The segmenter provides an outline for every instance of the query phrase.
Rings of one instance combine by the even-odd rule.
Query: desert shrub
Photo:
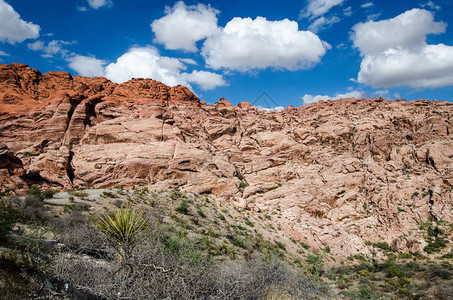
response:
[[[37,186],[33,186],[27,191],[27,195],[32,196],[34,196],[39,198],[42,200],[46,199],[51,198],[56,194],[56,191],[48,190],[42,190],[38,187]]]
[[[429,274],[429,278],[432,280],[438,277],[445,280],[450,280],[452,277],[452,273],[448,270],[447,269],[442,267],[442,265],[438,265],[431,267],[431,269]]]
[[[285,296],[286,299],[318,299],[325,290],[320,284],[304,275],[295,272],[276,258],[252,258],[248,261],[238,260],[221,262],[212,260],[208,254],[209,243],[207,239],[191,239],[183,232],[174,227],[160,227],[152,223],[144,240],[133,249],[129,261],[130,268],[121,268],[118,260],[97,260],[84,256],[57,255],[51,267],[52,273],[59,281],[68,285],[67,298],[81,299],[184,299],[261,299],[269,297]],[[76,215],[71,222],[78,224],[83,221]]]
[[[375,299],[378,298],[374,295],[373,290],[368,287],[364,286],[361,286],[358,291],[346,293],[351,299],[363,300],[368,299]]]
[[[238,247],[244,248],[246,247],[244,241],[240,238],[236,237],[232,235],[226,235],[226,238],[234,245]]]
[[[252,223],[246,216],[244,219],[245,220],[245,224],[251,227],[254,227],[253,221]]]
[[[319,277],[324,272],[323,267],[324,263],[323,265],[324,252],[322,255],[317,255],[311,254],[307,256],[306,261],[310,264],[309,269],[310,273],[317,277]]]
[[[200,207],[198,210],[197,208],[197,212],[200,217],[205,218],[206,216],[202,209]]]
[[[89,207],[88,205],[84,204],[75,203],[71,203],[63,206],[63,210],[65,213],[69,213],[75,211],[87,211]]]
[[[20,262],[20,261],[23,256],[16,253],[7,253],[3,252],[0,256],[0,294],[2,299],[50,299],[50,293],[43,287],[42,283],[45,279],[40,272],[35,269]]]
[[[438,288],[435,295],[435,299],[442,300],[449,300],[452,298],[453,292],[453,286],[449,285],[442,286]]]
[[[82,199],[84,199],[89,196],[88,192],[83,190],[79,191],[71,191],[68,193],[74,196],[78,197]]]
[[[384,272],[386,277],[389,278],[398,277],[403,283],[412,272],[410,267],[414,267],[414,265],[410,265],[409,264],[407,268],[402,265],[397,264],[395,259],[396,258],[391,256],[381,264],[379,266],[380,269]]]
[[[375,247],[381,249],[385,251],[393,252],[394,251],[389,245],[387,242],[375,242],[377,243],[366,242],[366,245]]]
[[[280,248],[282,250],[286,251],[286,246],[282,243],[278,241],[275,241],[275,243],[279,249]]]
[[[428,244],[424,249],[428,254],[433,254],[431,253],[439,252],[441,248],[445,248],[446,246],[446,240],[442,238],[438,237],[435,237],[434,239],[431,237],[430,237],[425,240],[429,243]]]
[[[108,258],[112,256],[113,249],[107,241],[100,233],[91,220],[86,217],[81,211],[74,211],[61,219],[54,221],[52,225],[57,236],[57,241],[63,244],[65,249],[69,250],[75,253],[87,254],[99,258]]]
[[[408,259],[412,258],[412,254],[408,253],[401,253],[397,256],[400,256],[398,257],[404,259]]]
[[[441,256],[443,257],[440,258],[445,259],[453,259],[453,252],[448,253]]]
[[[246,187],[250,185],[244,181],[240,181],[239,188],[238,186],[239,191],[243,192],[245,188]]]
[[[17,222],[18,218],[18,214],[17,210],[14,209],[11,204],[7,199],[0,199],[0,237],[4,237],[4,236],[14,225]]]
[[[49,220],[48,214],[46,213],[47,209],[44,204],[41,198],[36,196],[28,195],[26,196],[12,196],[10,199],[12,206],[18,211],[21,216],[22,221],[32,221],[39,222],[43,223]]]
[[[20,234],[16,234],[11,237],[15,245],[20,246],[26,251],[35,254],[40,254],[44,247],[45,240],[44,235],[47,231],[47,229],[41,226],[37,226],[30,228],[29,232],[23,232]]]
[[[263,299],[272,295],[278,295],[284,299],[318,299],[322,292],[322,287],[316,282],[302,274],[290,270],[287,265],[276,258],[255,258],[248,261],[233,261],[222,264],[216,274],[216,288],[211,299]]]
[[[103,191],[102,195],[108,198],[117,198],[117,195],[114,193],[110,191]]]
[[[188,214],[189,212],[188,202],[185,200],[183,200],[180,204],[175,210],[180,213],[184,214]]]

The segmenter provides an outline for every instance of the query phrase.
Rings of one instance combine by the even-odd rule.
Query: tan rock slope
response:
[[[63,72],[50,72],[43,75],[23,64],[0,65],[0,145],[0,181],[3,188],[23,189],[32,184],[56,184],[64,188],[148,185],[156,189],[175,188],[202,193],[211,193],[244,208],[270,216],[282,233],[317,248],[330,247],[333,254],[347,255],[369,251],[364,242],[385,241],[400,252],[418,251],[423,248],[423,239],[418,230],[420,222],[428,220],[453,222],[453,140],[452,135],[453,103],[422,100],[407,102],[403,100],[387,101],[381,99],[346,99],[316,103],[297,108],[289,107],[281,112],[261,111],[244,102],[234,108],[225,98],[213,106],[207,105],[183,86],[170,87],[151,79],[134,79],[122,84],[115,84],[104,78],[86,78]]]

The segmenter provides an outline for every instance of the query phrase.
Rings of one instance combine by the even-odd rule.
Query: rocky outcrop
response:
[[[6,145],[0,143],[0,182],[1,188],[0,192],[9,191],[9,190],[16,191],[20,191],[27,186],[26,182],[23,180],[25,175],[25,171],[23,167],[22,161],[17,157],[8,149]]]
[[[365,242],[385,241],[399,251],[419,251],[422,240],[418,224],[429,219],[453,222],[453,141],[452,137],[453,103],[419,100],[407,102],[403,100],[387,101],[381,99],[347,99],[322,101],[297,108],[289,107],[281,111],[260,111],[244,101],[236,107],[223,98],[216,105],[208,105],[183,86],[169,87],[150,79],[136,79],[117,85],[104,78],[86,78],[59,72],[42,74],[23,65],[0,65],[0,142],[7,146],[18,168],[2,167],[1,179],[26,178],[25,173],[38,175],[41,179],[65,188],[148,185],[152,189],[178,188],[199,193],[211,193],[244,209],[253,210],[272,220],[280,232],[319,249],[329,245],[333,254],[346,255],[369,252]]]

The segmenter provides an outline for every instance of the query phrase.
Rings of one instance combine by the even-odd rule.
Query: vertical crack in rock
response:
[[[70,144],[69,147],[69,153],[67,161],[67,167],[66,172],[69,179],[71,183],[72,185],[75,177],[73,168],[72,166],[72,162],[74,154],[74,153],[72,150],[72,144]]]
[[[84,127],[91,126],[92,126],[91,119],[91,117],[97,118],[95,109],[97,104],[100,103],[100,99],[93,99],[95,100],[86,103],[86,114],[84,122]]]

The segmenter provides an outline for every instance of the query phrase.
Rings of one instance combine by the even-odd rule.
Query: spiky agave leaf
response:
[[[121,246],[131,246],[135,244],[138,234],[147,230],[148,228],[147,220],[144,216],[143,212],[138,212],[132,208],[122,208],[114,212],[110,215],[106,214],[107,215],[98,216],[96,223],[97,227],[102,231],[107,238]]]

